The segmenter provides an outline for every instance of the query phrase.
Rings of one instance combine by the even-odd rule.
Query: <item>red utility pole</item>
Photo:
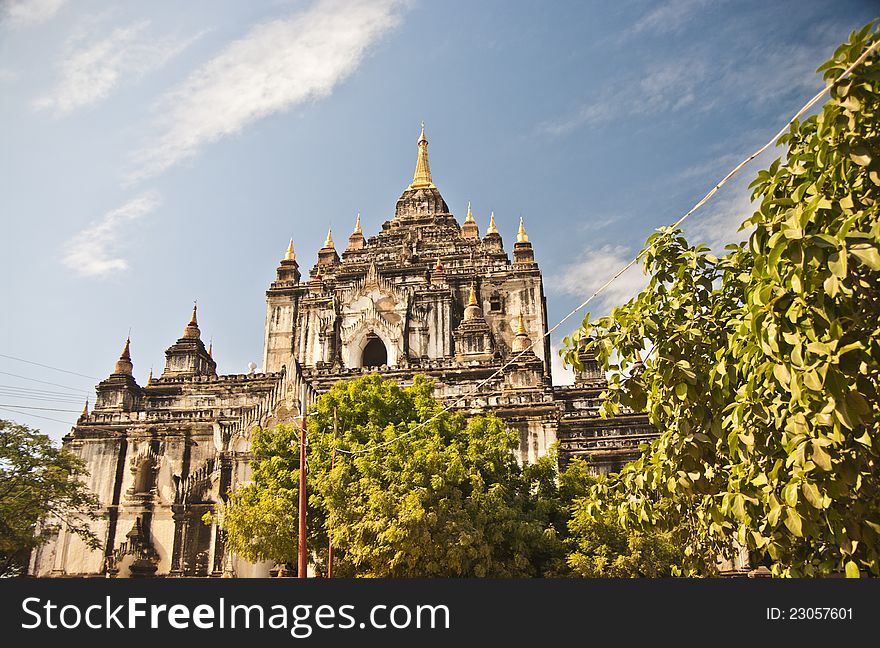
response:
[[[300,442],[299,507],[298,552],[298,578],[307,578],[307,549],[306,536],[307,532],[306,517],[306,439],[307,433],[306,418],[305,387],[301,398],[301,427]]]
[[[333,578],[333,549],[332,528],[330,528],[328,534],[329,538],[328,549],[328,569],[327,578]],[[334,441],[331,459],[331,472],[334,466],[336,454],[336,442],[338,430],[338,425],[337,408],[334,408]]]

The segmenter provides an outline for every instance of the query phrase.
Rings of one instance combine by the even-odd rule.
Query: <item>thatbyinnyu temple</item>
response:
[[[407,385],[417,373],[434,379],[437,396],[464,413],[494,412],[520,434],[519,460],[532,462],[558,440],[561,463],[573,456],[587,457],[594,472],[614,471],[638,454],[638,447],[654,436],[644,416],[631,413],[604,420],[597,413],[605,379],[594,359],[586,353],[573,385],[553,386],[550,376],[550,345],[543,279],[522,221],[510,255],[492,217],[483,237],[470,210],[460,224],[433,183],[423,128],[413,180],[397,200],[394,213],[374,236],[365,237],[358,220],[340,256],[330,233],[305,277],[291,242],[268,289],[262,373],[222,375],[201,338],[195,310],[181,337],[167,349],[164,371],[141,386],[134,380],[128,340],[112,373],[97,385],[94,407],[84,412],[63,443],[87,463],[90,485],[106,509],[94,529],[106,548],[94,551],[62,528],[56,539],[33,552],[30,572],[38,576],[266,576],[272,564],[252,564],[224,550],[223,530],[203,524],[202,516],[250,477],[250,433],[256,427],[292,421],[302,405],[339,382],[373,371]]]

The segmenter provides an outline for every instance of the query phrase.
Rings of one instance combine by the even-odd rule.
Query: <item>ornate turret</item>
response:
[[[434,219],[435,215],[449,216],[449,209],[432,180],[427,150],[428,145],[423,122],[421,133],[418,142],[418,150],[416,166],[412,182],[403,193],[397,202],[395,218],[414,220]]]
[[[478,303],[475,285],[471,283],[468,301],[464,311],[464,320],[471,320],[483,317],[483,313],[481,308]]]
[[[365,244],[365,239],[362,232],[360,217],[360,212],[358,212],[355,227],[353,233],[349,236],[347,250],[360,250],[364,248]]]
[[[122,352],[115,365],[113,374],[119,374],[132,375],[133,367],[130,355],[130,338],[127,338]]]
[[[514,332],[510,350],[512,358],[505,370],[504,380],[505,388],[510,389],[533,389],[535,384],[543,384],[545,379],[543,363],[533,351],[532,341],[528,333],[522,313],[520,313],[513,328]]]
[[[521,217],[516,243],[514,245],[513,253],[514,263],[534,263],[534,254],[533,249],[525,230],[523,218]]]
[[[496,225],[493,211],[490,215],[490,221],[484,238],[483,239],[483,245],[487,252],[504,254],[503,246],[503,242]]]
[[[520,353],[530,348],[532,342],[527,332],[522,314],[519,314],[514,338],[512,342],[511,349],[513,353]]]
[[[115,364],[113,373],[106,379],[100,382],[96,388],[97,396],[95,404],[95,411],[104,410],[115,410],[130,411],[138,408],[141,400],[142,390],[133,377],[133,366],[130,354],[130,338],[127,337],[123,350]],[[87,408],[83,411],[83,417],[88,415]]]
[[[475,285],[471,283],[467,304],[464,310],[464,319],[455,330],[453,334],[455,342],[456,358],[459,362],[482,361],[491,359],[494,349],[493,341],[489,327],[484,317],[482,309],[479,304]]]
[[[473,216],[470,200],[468,204],[467,214],[464,223],[461,228],[462,236],[467,239],[471,239],[477,241],[479,240],[479,230]]]
[[[291,238],[283,259],[281,261],[276,271],[276,282],[290,282],[299,283],[301,276],[295,253],[292,238]]]
[[[494,214],[494,210],[490,214],[490,221],[489,225],[487,229],[487,235],[496,234],[494,235],[499,235],[499,233],[495,223]]]
[[[323,245],[318,254],[318,266],[326,266],[339,263],[339,257],[336,251],[332,236],[332,229],[328,229],[327,237]]]
[[[216,375],[216,364],[200,338],[200,331],[197,324],[196,316],[197,310],[194,304],[191,320],[184,330],[183,336],[174,344],[166,350],[166,365],[162,375],[162,379],[184,376],[193,376]]]
[[[194,304],[190,321],[184,329],[183,338],[200,338],[200,330],[197,321],[197,305]]]
[[[605,380],[604,374],[599,366],[595,353],[592,349],[586,350],[582,342],[577,357],[581,367],[575,370],[575,385],[580,386],[603,385]]]

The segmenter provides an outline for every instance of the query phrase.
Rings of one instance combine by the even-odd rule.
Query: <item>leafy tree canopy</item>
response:
[[[594,349],[601,364],[613,373],[603,408],[608,415],[626,407],[647,411],[660,436],[639,459],[609,480],[596,484],[580,509],[600,521],[611,510],[630,528],[660,528],[685,538],[688,573],[712,573],[718,554],[729,555],[737,542],[778,575],[818,575],[836,572],[880,574],[880,329],[880,229],[878,195],[880,184],[880,58],[876,51],[847,78],[835,84],[821,112],[795,124],[779,142],[788,152],[757,177],[752,186],[761,206],[743,225],[754,229],[746,243],[731,246],[717,259],[703,245],[690,246],[680,232],[663,229],[649,238],[642,257],[650,282],[643,292],[607,317],[590,322],[589,314],[578,333],[567,341],[566,360],[576,365],[579,345]],[[828,82],[840,76],[879,36],[870,24],[837,49],[833,58],[820,68]],[[632,371],[646,342],[653,347],[642,371]]]
[[[323,569],[329,535],[333,537],[335,574],[365,576],[530,576],[565,568],[562,539],[566,531],[551,457],[524,469],[517,464],[513,453],[519,438],[495,416],[475,417],[466,422],[462,416],[440,411],[443,407],[432,396],[432,382],[418,375],[411,387],[403,388],[374,374],[338,384],[319,398],[308,423],[309,547]],[[253,482],[234,493],[222,516],[231,549],[252,560],[266,559],[294,563],[296,552],[298,456],[296,427],[282,426],[256,433],[253,446],[256,463]],[[549,520],[556,516],[559,528]]]
[[[84,464],[68,450],[56,447],[48,436],[26,426],[0,419],[0,576],[15,576],[27,570],[27,561],[32,549],[47,541],[64,523],[69,531],[80,536],[92,548],[98,548],[100,543],[90,528],[89,521],[97,518],[98,501],[81,479],[84,475]]]

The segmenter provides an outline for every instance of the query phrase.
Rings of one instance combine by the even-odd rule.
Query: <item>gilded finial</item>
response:
[[[148,379],[148,383],[153,381],[153,369],[151,366],[149,373]]]
[[[494,210],[490,216],[490,222],[486,234],[499,234],[495,223],[494,214]]]
[[[285,256],[285,260],[291,261],[295,260],[295,253],[293,243],[291,237]]]
[[[200,338],[200,330],[197,321],[197,302],[194,301],[194,304],[191,319],[184,330],[183,337],[186,338]]]
[[[129,361],[131,360],[130,353],[130,335],[126,340],[123,350],[120,356],[120,360],[124,360]]]
[[[353,233],[356,234],[362,234],[361,221],[360,216],[360,212],[358,212],[357,215],[356,223],[355,228]]]
[[[332,229],[331,227],[328,231],[327,237],[324,244],[323,248],[333,248],[334,244],[332,236]]]
[[[471,203],[469,200],[468,204],[467,215],[465,220],[466,224],[468,222],[475,222],[474,219],[471,207]]]
[[[517,243],[528,243],[529,241],[528,236],[525,231],[523,218],[521,216],[520,220],[519,229],[517,235]]]
[[[469,295],[468,306],[478,306],[476,291],[474,282],[470,287],[470,291]]]
[[[114,372],[116,374],[123,374],[132,375],[133,365],[131,361],[130,350],[130,335],[126,340],[123,350],[115,365]]]
[[[418,141],[418,152],[417,163],[410,189],[427,188],[433,188],[434,185],[432,181],[427,151],[428,142],[425,135],[423,121],[422,126],[421,134]]]
[[[81,418],[84,418],[88,417],[89,413],[89,401],[90,400],[86,399],[83,411],[82,410]]]
[[[517,335],[526,335],[527,333],[524,322],[523,315],[520,313],[518,317],[517,325],[517,329],[516,331]]]

